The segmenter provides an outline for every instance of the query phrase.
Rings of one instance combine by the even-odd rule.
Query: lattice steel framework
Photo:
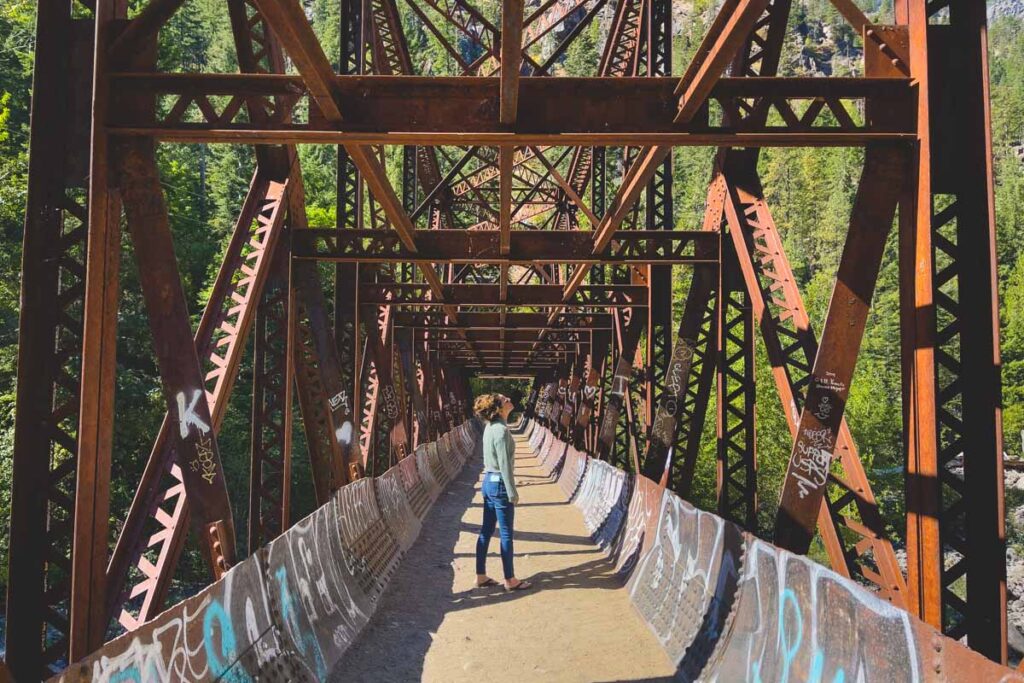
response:
[[[228,0],[240,74],[162,74],[155,71],[155,40],[182,0],[151,0],[130,21],[118,0],[41,0],[38,13],[15,427],[6,663],[19,680],[44,677],[102,645],[110,628],[131,630],[160,611],[192,528],[214,579],[235,561],[233,516],[215,439],[254,329],[248,548],[253,553],[290,525],[292,400],[298,400],[318,504],[363,473],[378,474],[464,419],[471,403],[469,375],[504,374],[535,378],[527,411],[578,448],[690,497],[711,400],[716,405],[719,512],[752,530],[762,512],[776,513],[775,542],[799,553],[818,535],[833,567],[996,660],[1006,659],[1005,574],[995,261],[984,5],[970,0],[896,0],[892,25],[874,25],[848,0],[832,0],[864,44],[864,78],[778,78],[791,0],[727,0],[682,75],[673,72],[671,6],[667,0],[546,2],[534,9],[504,0],[499,19],[463,0],[410,0],[411,15],[459,79],[424,75],[409,46],[395,0],[339,0],[339,63],[331,65],[298,0]],[[833,297],[819,337],[814,334],[757,173],[759,146],[836,145],[865,147],[866,159]],[[843,412],[883,247],[898,206],[903,390],[907,461],[907,574],[901,571]],[[154,152],[160,141],[253,145],[256,169],[197,330],[190,327]],[[115,545],[109,527],[122,220],[133,245],[168,411]],[[754,365],[755,336],[762,340],[794,444],[780,504],[757,499],[755,406]],[[703,226],[678,226],[673,208],[673,146],[716,145]],[[337,223],[310,227],[296,144],[337,144]],[[603,11],[612,19],[594,80],[552,75],[570,47]],[[672,276],[689,268],[689,288],[673,320]],[[326,299],[317,261],[334,262],[333,300]],[[402,167],[397,192],[387,171],[396,158]]]

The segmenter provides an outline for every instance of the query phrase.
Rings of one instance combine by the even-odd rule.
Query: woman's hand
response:
[[[511,504],[514,505],[518,504],[519,500],[519,495],[517,491],[516,493],[514,493],[510,500]]]

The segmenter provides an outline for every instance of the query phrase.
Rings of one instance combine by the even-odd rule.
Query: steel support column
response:
[[[996,278],[992,155],[985,4],[960,0],[905,0],[896,3],[897,22],[909,24],[910,69],[919,86],[918,119],[929,124],[920,130],[915,188],[908,192],[901,242],[905,409],[907,444],[908,577],[917,614],[956,639],[966,636],[969,645],[994,660],[1007,661],[1006,584],[998,308]]]
[[[752,532],[757,533],[757,471],[755,427],[754,334],[751,299],[742,277],[734,245],[731,241],[723,241],[718,293],[717,356],[717,511],[724,518]]]
[[[55,663],[68,655],[75,489],[77,476],[81,362],[88,220],[87,191],[94,27],[90,18],[72,19],[72,7],[83,16],[91,15],[89,8],[62,0],[43,0],[37,4],[35,54],[29,152],[28,192],[22,254],[17,390],[15,413],[5,659],[16,679],[43,679],[56,672]],[[115,284],[108,294],[116,312],[116,260],[110,265]],[[113,234],[109,247],[119,247],[119,238]],[[119,216],[119,209],[112,202],[112,213]]]

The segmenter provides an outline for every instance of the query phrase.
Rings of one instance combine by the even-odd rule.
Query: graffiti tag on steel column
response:
[[[628,382],[628,378],[632,370],[632,366],[628,358],[620,358],[617,364],[600,432],[599,438],[606,446],[610,447],[614,441],[615,431],[623,405],[624,397]]]
[[[385,405],[383,405],[385,414],[389,420],[393,421],[398,418],[400,411],[395,390],[392,385],[388,384],[383,387],[382,397]]]
[[[777,528],[776,542],[789,549],[803,553],[813,534],[821,497],[827,484],[844,407],[848,394],[848,385],[832,372],[826,371],[822,376],[813,376],[788,467],[780,505],[780,519],[784,514],[788,520]]]
[[[689,339],[679,338],[674,346],[667,373],[664,393],[658,406],[652,430],[652,437],[664,448],[668,448],[674,441],[679,411],[685,397],[686,385],[694,353],[695,342]]]

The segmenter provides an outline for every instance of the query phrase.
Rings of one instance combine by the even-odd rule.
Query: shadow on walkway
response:
[[[535,585],[530,591],[506,592],[502,587],[474,588],[475,539],[479,529],[479,511],[473,511],[481,465],[471,460],[430,510],[419,539],[401,563],[373,619],[332,673],[331,681],[508,680],[632,680],[606,675],[632,673],[632,669],[605,669],[605,676],[570,676],[539,667],[535,640],[565,637],[575,641],[576,656],[585,658],[587,649],[601,648],[587,632],[576,633],[581,619],[600,621],[590,628],[612,631],[622,620],[636,621],[634,639],[653,637],[633,614],[623,593],[620,602],[607,603],[605,597],[624,584],[614,573],[614,562],[600,554],[587,535],[557,532],[584,528],[581,519],[561,517],[579,513],[567,504],[549,500],[559,494],[552,486],[525,495],[547,499],[520,503],[519,507],[551,508],[517,514],[515,535],[517,570]],[[492,541],[488,564],[492,576],[500,576],[496,536]],[[537,599],[514,611],[504,607],[533,596]],[[637,675],[660,672],[659,667],[639,667]],[[573,589],[585,591],[562,599],[555,594]],[[572,555],[589,555],[595,559],[574,563]],[[636,682],[668,680],[672,678],[636,678]],[[503,666],[496,657],[511,656],[511,660]],[[519,437],[520,453],[527,443]],[[551,532],[535,530],[551,527]]]

